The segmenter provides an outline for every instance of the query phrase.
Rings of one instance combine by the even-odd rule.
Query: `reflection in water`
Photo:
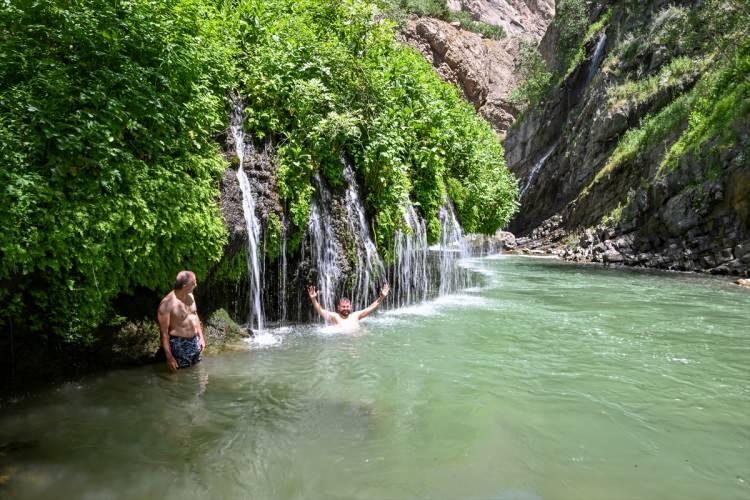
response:
[[[401,498],[405,497],[557,499],[738,498],[748,497],[750,386],[750,341],[745,323],[750,296],[715,280],[677,275],[608,271],[547,261],[508,257],[471,260],[469,267],[486,275],[485,286],[405,309],[378,313],[369,318],[357,336],[326,332],[315,326],[298,326],[269,331],[279,342],[215,356],[192,368],[171,375],[163,365],[107,373],[62,386],[4,409],[0,419],[0,495],[6,498]]]

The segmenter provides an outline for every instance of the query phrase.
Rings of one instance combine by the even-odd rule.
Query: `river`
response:
[[[406,308],[379,312],[366,320],[358,335],[342,335],[311,324],[269,331],[243,350],[210,357],[197,367],[172,375],[161,365],[103,373],[51,389],[0,409],[0,496],[7,498],[398,498],[585,499],[750,499],[750,330],[748,326],[750,294],[724,281],[701,276],[600,269],[541,259],[502,257],[469,260],[465,263],[482,275],[482,286]]]

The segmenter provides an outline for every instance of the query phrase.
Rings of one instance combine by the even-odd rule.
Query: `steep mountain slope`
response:
[[[648,1],[597,1],[585,14],[586,27],[571,46],[570,27],[581,20],[557,17],[539,46],[556,82],[541,101],[533,103],[509,133],[505,142],[508,165],[521,180],[521,208],[510,229],[531,239],[530,246],[547,246],[571,259],[621,263],[671,269],[747,275],[750,262],[749,210],[750,170],[747,159],[750,150],[750,86],[745,75],[750,68],[749,15],[746,1]],[[574,12],[578,0],[559,1],[558,11]]]
[[[462,91],[464,96],[497,131],[508,130],[519,111],[509,98],[511,93],[517,86],[517,78],[513,71],[520,41],[539,42],[554,13],[554,6],[551,0],[506,1],[501,0],[488,2],[468,1],[448,1],[448,7],[469,13],[474,19],[503,28],[507,36],[499,40],[484,38],[478,34],[461,29],[457,24],[427,17],[411,19],[403,24],[401,31],[403,41],[419,50],[436,69],[442,78],[457,85]]]

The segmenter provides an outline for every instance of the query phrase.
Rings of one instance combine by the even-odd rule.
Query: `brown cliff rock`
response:
[[[518,83],[513,71],[520,40],[538,41],[544,33],[554,12],[554,2],[550,0],[495,0],[482,2],[469,0],[449,2],[449,8],[471,12],[476,20],[504,27],[509,36],[500,40],[485,39],[475,33],[463,30],[449,23],[435,19],[423,18],[408,20],[403,27],[401,35],[403,41],[420,51],[433,65],[442,78],[457,85],[462,91],[465,97],[486,120],[498,131],[506,131],[513,122],[518,111],[508,98]]]

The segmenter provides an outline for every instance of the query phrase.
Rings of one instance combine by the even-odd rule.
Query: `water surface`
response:
[[[381,312],[367,320],[358,335],[340,335],[312,325],[281,329],[261,337],[244,351],[210,357],[197,367],[172,375],[162,365],[106,373],[51,390],[4,408],[0,414],[0,476],[6,476],[0,495],[9,498],[474,498],[513,499],[750,499],[750,364],[749,293],[718,280],[692,276],[604,270],[546,260],[504,257],[468,261],[484,278],[484,286],[400,310]]]

